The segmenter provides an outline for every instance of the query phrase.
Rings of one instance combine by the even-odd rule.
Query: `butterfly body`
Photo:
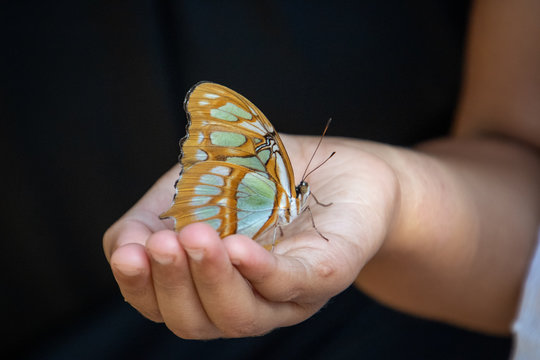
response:
[[[256,239],[270,229],[290,223],[303,211],[310,193],[308,184],[303,181],[298,187],[294,187],[294,176],[288,155],[276,131],[261,111],[243,96],[221,85],[208,82],[202,82],[195,85],[187,94],[184,103],[188,121],[186,137],[181,140],[181,150],[180,161],[183,168],[175,185],[176,191],[172,206],[161,217],[174,219],[177,232],[186,225],[195,222],[207,222],[223,237],[237,233]]]

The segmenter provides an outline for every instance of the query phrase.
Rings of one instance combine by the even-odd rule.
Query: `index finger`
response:
[[[103,239],[103,246],[106,257],[109,261],[112,254],[116,248],[131,243],[145,245],[147,239],[153,233],[167,228],[166,223],[158,217],[170,204],[172,200],[174,191],[174,182],[177,177],[181,167],[177,164],[164,174],[143,196],[135,205],[105,232]]]
[[[240,337],[260,335],[274,328],[298,323],[308,317],[302,308],[294,303],[269,301],[255,292],[251,286],[234,267],[229,258],[223,241],[213,229],[207,225],[201,223],[186,226],[180,233],[179,239],[184,249],[190,257],[190,268],[199,297],[206,312],[213,323],[227,337]]]

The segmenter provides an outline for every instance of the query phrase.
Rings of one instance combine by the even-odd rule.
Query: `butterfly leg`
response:
[[[273,237],[271,249],[271,253],[273,251],[276,241],[276,235],[278,227],[278,226],[276,223],[274,226]],[[282,229],[279,226],[280,230]]]
[[[276,241],[276,237],[277,229],[279,229],[280,233],[280,237],[283,237],[284,233],[283,232],[282,227],[276,224],[274,227],[273,237],[271,251],[273,251]]]
[[[333,204],[334,203],[326,203],[326,204],[319,201],[313,193],[312,191],[311,193],[310,193],[313,198],[318,205],[325,207],[327,207]]]
[[[329,241],[329,239],[322,234],[317,228],[315,224],[311,209],[310,208],[308,205],[306,208],[308,211],[309,212],[312,224],[313,227],[318,234],[320,236],[327,241]],[[330,205],[332,204],[327,204]]]

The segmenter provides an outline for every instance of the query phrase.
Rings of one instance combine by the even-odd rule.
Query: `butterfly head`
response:
[[[307,198],[309,197],[310,193],[310,188],[307,182],[303,180],[296,186],[296,192],[300,205],[300,209],[303,210],[307,203]]]

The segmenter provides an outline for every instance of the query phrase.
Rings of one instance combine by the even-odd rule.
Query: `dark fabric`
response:
[[[176,37],[170,40],[177,46],[186,87],[202,79],[207,79],[230,86],[249,98],[263,110],[278,130],[284,132],[319,135],[328,117],[334,118],[329,135],[353,136],[402,145],[410,145],[427,138],[446,134],[453,114],[459,81],[467,3],[463,1],[453,2],[416,1],[412,3],[396,1],[349,1],[315,2],[303,1],[209,2],[192,0],[172,7],[172,14],[178,19]]]
[[[351,288],[335,298],[315,316],[296,326],[276,330],[263,337],[206,341],[190,341],[177,338],[163,325],[150,323],[123,303],[103,310],[99,317],[88,322],[84,328],[74,331],[36,351],[29,359],[166,359],[278,360],[321,360],[330,359],[334,360],[357,359],[371,360],[382,359],[436,359],[440,360],[455,359],[467,360],[490,359],[507,359],[509,341],[490,337],[411,317],[380,306],[355,289]]]
[[[442,359],[461,345],[463,354],[490,354],[494,348],[502,358],[508,353],[509,339],[491,338],[399,314],[374,303],[359,294],[348,306],[355,315],[344,325],[333,316],[343,316],[337,299],[312,321],[256,339],[227,341],[194,343],[177,340],[160,325],[155,325],[134,314],[127,304],[111,306],[121,299],[101,249],[101,237],[106,228],[137,200],[161,173],[175,163],[186,120],[180,105],[186,90],[197,81],[209,80],[225,84],[248,97],[262,109],[281,133],[320,134],[328,116],[334,119],[328,135],[351,136],[403,145],[446,134],[453,113],[459,84],[467,1],[359,1],[355,2],[267,1],[113,1],[3,2],[0,6],[0,112],[4,194],[1,209],[3,267],[5,348],[23,354],[47,347],[62,352],[84,342],[89,354],[108,349],[115,354],[148,354],[152,351],[216,351],[221,354],[255,348],[270,356],[273,348],[295,354],[304,349],[312,358],[334,352],[358,351],[380,359],[395,353],[406,358],[439,352]]]

